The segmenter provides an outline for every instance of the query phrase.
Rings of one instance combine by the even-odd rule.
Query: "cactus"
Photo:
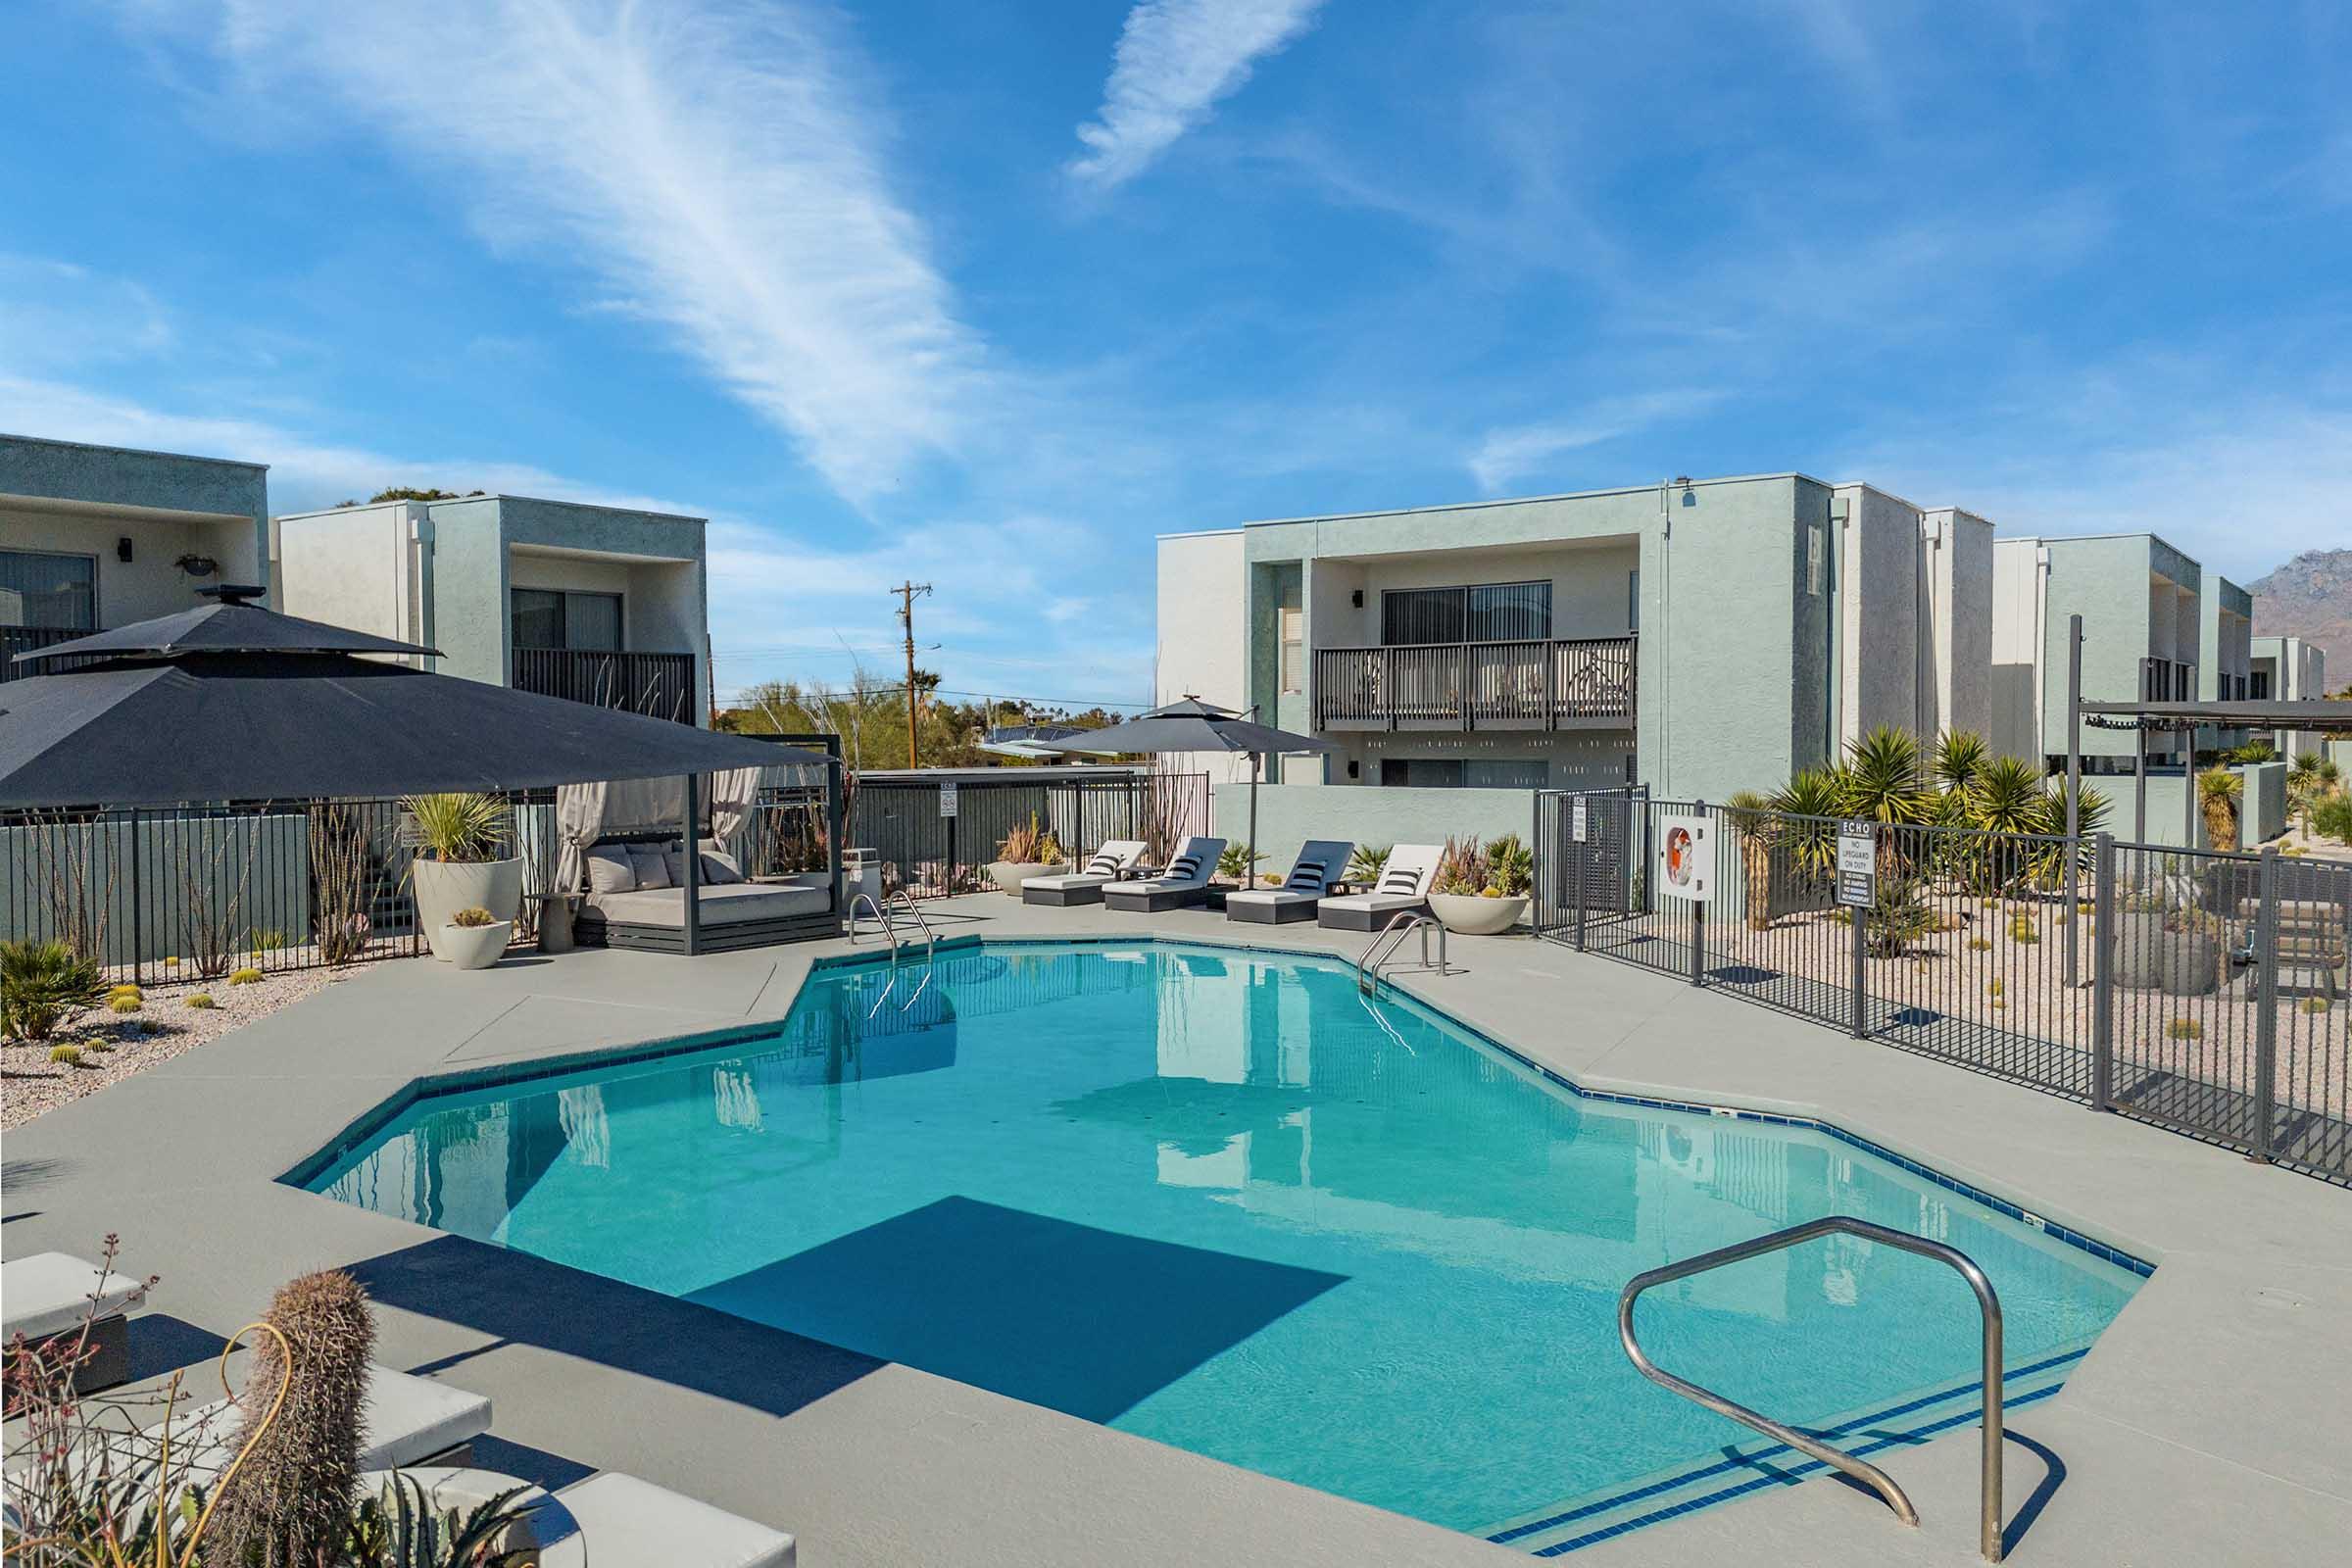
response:
[[[108,1004],[109,1009],[118,1014],[128,1014],[140,1011],[144,1004],[139,996],[125,994],[115,996]]]
[[[65,1065],[69,1067],[79,1066],[81,1059],[81,1048],[74,1044],[57,1044],[50,1049],[48,1058],[51,1062]]]
[[[184,1005],[198,1009],[210,1009],[217,1005],[216,1000],[208,993],[199,992],[190,995],[185,999]]]
[[[256,1568],[302,1568],[338,1559],[354,1510],[363,1408],[374,1330],[365,1291],[356,1279],[343,1271],[323,1271],[295,1278],[278,1290],[264,1320],[283,1335],[294,1370],[277,1419],[253,1435],[275,1402],[288,1356],[270,1336],[257,1343],[241,1402],[244,1424],[235,1442],[255,1446],[222,1492],[208,1559]]]
[[[263,970],[249,966],[236,969],[228,977],[228,983],[233,986],[243,986],[261,982],[264,978]]]

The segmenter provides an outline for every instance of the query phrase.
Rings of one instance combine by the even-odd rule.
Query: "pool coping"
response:
[[[2201,1145],[1545,943],[1487,938],[1454,943],[1455,976],[1394,975],[1396,986],[1516,1057],[1597,1093],[1825,1121],[2159,1267],[2057,1396],[2036,1403],[2012,1451],[2011,1509],[2034,1516],[2013,1563],[2324,1559],[2352,1532],[2352,1414],[2335,1391],[2352,1384],[2352,1235],[2345,1192]],[[1098,1562],[1500,1565],[1524,1553],[892,1365],[781,1416],[666,1381],[621,1360],[582,1360],[533,1341],[487,1337],[460,1312],[378,1312],[379,1357],[495,1398],[494,1435],[654,1480],[800,1535],[814,1559],[860,1568],[938,1560],[969,1568],[1090,1568]],[[820,957],[877,960],[876,948],[838,940],[694,959],[602,953],[523,957],[466,976],[424,960],[373,965],[283,1011],[36,1119],[9,1135],[7,1250],[88,1250],[103,1231],[123,1230],[128,1260],[165,1276],[159,1309],[223,1329],[249,1317],[270,1285],[299,1269],[415,1250],[440,1234],[285,1186],[276,1179],[409,1084],[560,1055],[589,1062],[698,1033],[772,1027]],[[1975,1561],[1975,1435],[1957,1430],[1901,1456],[1925,1528],[1905,1532],[1840,1485],[1797,1485],[1603,1542],[1578,1555],[1591,1563],[1966,1563]],[[1297,927],[1248,940],[1198,910],[1144,917],[1036,908],[986,894],[925,906],[934,923],[1034,940],[1167,938],[1205,946],[1353,957],[1363,940]],[[2046,1452],[2073,1467],[2034,1486]]]

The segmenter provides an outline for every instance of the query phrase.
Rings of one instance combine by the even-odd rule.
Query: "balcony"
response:
[[[1550,730],[1565,727],[1610,727],[1631,724],[1635,711],[1635,638],[1446,644],[1316,650],[1314,658],[1314,724],[1322,730],[1411,729]]]
[[[519,647],[514,649],[513,686],[516,689],[688,723],[696,722],[697,707],[694,658],[691,654],[596,651]]]
[[[2191,702],[2197,699],[2197,664],[2151,657],[2140,659],[2138,700],[2144,702]]]
[[[0,626],[0,683],[56,671],[88,661],[75,659],[19,664],[15,661],[19,655],[37,652],[59,643],[90,635],[93,629],[26,626]]]

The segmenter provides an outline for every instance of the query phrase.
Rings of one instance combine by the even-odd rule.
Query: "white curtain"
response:
[[[731,844],[750,818],[752,808],[757,799],[763,769],[752,766],[715,773],[708,777],[704,794],[708,805],[711,836],[724,844]]]
[[[556,815],[561,842],[557,889],[564,894],[576,894],[586,891],[586,851],[602,835],[610,786],[602,781],[561,786],[557,791]]]

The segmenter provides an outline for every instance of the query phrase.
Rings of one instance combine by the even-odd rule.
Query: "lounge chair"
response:
[[[488,1432],[493,1412],[490,1397],[429,1379],[371,1363],[362,1409],[360,1469],[376,1470],[421,1464],[464,1464],[469,1458],[472,1440]],[[203,1447],[193,1464],[218,1474],[233,1458],[240,1424],[231,1400],[222,1397],[174,1418],[174,1431],[185,1427]]]
[[[1105,907],[1132,912],[1157,912],[1205,903],[1208,884],[1225,847],[1224,839],[1193,837],[1186,839],[1164,872],[1152,879],[1105,884],[1102,894]]]
[[[121,1383],[128,1374],[126,1311],[144,1300],[145,1278],[121,1269],[103,1274],[97,1265],[63,1252],[43,1252],[0,1263],[0,1344],[13,1345],[20,1334],[33,1347],[73,1339],[87,1317],[91,1321],[84,1360],[74,1373],[74,1391],[85,1394]]]
[[[1257,923],[1284,923],[1314,918],[1318,905],[1330,885],[1339,879],[1354,846],[1345,841],[1309,841],[1303,846],[1281,889],[1237,891],[1226,898],[1227,919]]]
[[[1020,884],[1023,904],[1050,906],[1069,906],[1102,902],[1103,888],[1134,866],[1148,848],[1143,841],[1109,841],[1101,846],[1090,859],[1083,872],[1031,878]]]
[[[536,1551],[541,1568],[791,1568],[797,1559],[795,1538],[625,1474],[603,1471],[552,1494],[498,1473],[471,1468],[410,1467],[399,1473],[421,1489],[430,1509],[464,1513],[521,1487],[509,1505],[521,1513],[497,1544],[505,1551]],[[394,1478],[381,1470],[361,1476],[362,1494],[375,1494]]]
[[[1399,913],[1426,911],[1428,896],[1444,852],[1441,846],[1397,845],[1393,850],[1374,887],[1369,892],[1323,898],[1317,911],[1318,924],[1329,929],[1368,932],[1382,929]]]

